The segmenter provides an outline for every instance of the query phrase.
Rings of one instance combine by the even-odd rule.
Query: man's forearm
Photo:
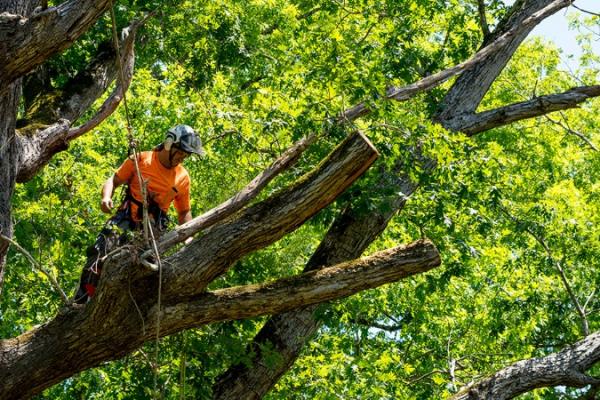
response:
[[[102,187],[102,189],[101,193],[102,199],[112,199],[113,194],[114,192],[114,188],[113,177],[111,176],[110,178],[106,180]]]

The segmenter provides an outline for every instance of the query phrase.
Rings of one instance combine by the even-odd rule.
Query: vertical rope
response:
[[[155,339],[154,390],[154,395],[156,399],[160,398],[158,389],[159,367],[160,330],[161,312],[162,272],[162,264],[153,230],[149,223],[147,201],[147,182],[143,180],[139,167],[138,160],[137,146],[133,132],[131,120],[127,102],[126,93],[124,85],[125,82],[119,44],[116,27],[116,20],[113,1],[110,1],[110,10],[112,26],[112,35],[117,58],[117,64],[123,99],[126,117],[126,122],[128,134],[129,148],[132,152],[137,178],[142,191],[143,213],[143,222],[144,242],[147,247],[150,242],[158,265],[158,286]]]

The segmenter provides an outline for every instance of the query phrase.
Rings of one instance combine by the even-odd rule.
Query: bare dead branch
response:
[[[460,131],[470,136],[498,127],[507,125],[514,122],[547,114],[552,112],[564,110],[578,107],[582,103],[592,98],[600,96],[600,85],[594,86],[586,86],[573,88],[565,92],[537,97],[533,99],[474,114],[464,114],[454,118],[446,124],[448,128]]]

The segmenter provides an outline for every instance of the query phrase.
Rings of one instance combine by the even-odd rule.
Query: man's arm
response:
[[[187,211],[178,212],[178,221],[179,225],[180,225],[191,220],[192,219],[192,215],[191,210],[187,210]],[[185,245],[188,245],[193,239],[193,237],[188,237],[184,242]]]
[[[116,188],[127,183],[115,174],[106,180],[102,187],[101,194],[102,192],[101,210],[106,213],[111,213],[113,206],[112,197]]]
[[[184,211],[178,212],[178,224],[180,225],[191,220],[192,219],[192,215],[191,210],[188,210]]]

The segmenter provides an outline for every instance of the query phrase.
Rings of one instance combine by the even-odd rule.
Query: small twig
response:
[[[490,31],[486,16],[486,10],[484,0],[478,0],[478,7],[480,23],[483,35],[484,35],[484,41],[491,35]]]
[[[595,289],[592,290],[592,291],[586,300],[586,301],[583,306],[583,310],[585,310],[587,307],[590,301],[593,297],[595,294]]]
[[[567,278],[564,270],[559,261],[555,259],[551,250],[544,240],[544,238],[537,234],[527,226],[525,226],[525,231],[535,239],[543,248],[554,266],[557,270],[565,288],[578,313],[581,318],[582,333],[586,336],[590,335],[589,328],[586,311],[582,307],[575,294]],[[499,206],[500,210],[503,213],[516,224],[523,224],[520,220],[511,214],[503,206]]]
[[[546,115],[543,116],[550,122],[562,128],[570,134],[576,136],[582,140],[594,151],[598,152],[598,149],[586,136],[579,132],[574,130],[569,127],[562,112],[561,115],[565,119],[565,123],[553,119]]]
[[[50,281],[52,285],[57,291],[60,295],[65,305],[69,305],[72,303],[61,288],[58,282],[54,276],[48,271],[38,262],[33,258],[30,253],[13,240],[7,237],[0,233],[0,239],[4,240],[13,246],[27,258],[35,269],[43,273]]]
[[[592,12],[581,8],[573,4],[571,4],[571,6],[577,9],[582,12],[595,16],[600,16],[600,14],[598,13]]]

